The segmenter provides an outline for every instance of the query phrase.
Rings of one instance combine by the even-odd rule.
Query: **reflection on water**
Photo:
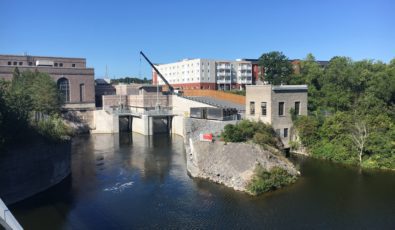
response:
[[[309,229],[350,229],[359,228],[392,229],[395,225],[394,215],[395,211],[395,176],[394,172],[365,171],[361,172],[357,169],[310,159],[294,159],[303,174],[295,185],[258,197],[252,197],[217,184],[187,177],[185,153],[182,137],[164,135],[148,137],[137,134],[123,134],[117,135],[97,135],[78,137],[73,140],[72,175],[57,186],[32,198],[11,207],[16,217],[26,229],[124,229],[147,228],[227,228],[231,229],[250,228],[260,229],[264,228]]]

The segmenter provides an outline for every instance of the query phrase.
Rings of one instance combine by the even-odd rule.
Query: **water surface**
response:
[[[361,171],[354,167],[349,167],[311,159],[294,159],[302,174],[297,183],[286,188],[257,197],[253,197],[207,181],[191,178],[187,175],[184,144],[181,137],[164,135],[148,137],[137,134],[77,136],[73,141],[72,166],[72,175],[60,184],[45,192],[12,206],[11,210],[25,229],[161,229],[165,228],[178,229],[334,229],[395,229],[395,173],[386,171]]]

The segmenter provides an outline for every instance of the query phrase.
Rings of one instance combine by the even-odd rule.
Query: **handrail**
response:
[[[23,230],[22,226],[21,226],[12,214],[0,197],[0,224],[7,230]]]

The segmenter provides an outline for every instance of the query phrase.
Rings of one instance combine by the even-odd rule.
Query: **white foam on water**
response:
[[[113,186],[108,188],[106,188],[102,191],[107,191],[117,193],[119,193],[132,186],[134,182],[130,181],[131,182],[121,183],[117,183]]]

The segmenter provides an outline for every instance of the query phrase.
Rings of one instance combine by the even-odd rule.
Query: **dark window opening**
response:
[[[31,66],[33,65],[33,62],[29,62],[28,65]]]
[[[80,102],[83,102],[85,99],[85,85],[84,84],[80,84]]]
[[[77,66],[74,64],[72,64],[72,67],[75,68]]]
[[[295,113],[296,115],[300,115],[300,102],[295,102]]]
[[[11,65],[13,63],[9,61],[8,64],[9,65]]]
[[[284,138],[288,137],[288,128],[284,128]]]
[[[278,112],[279,116],[283,116],[284,114],[284,102],[279,102],[279,108]]]
[[[57,83],[63,102],[69,102],[70,100],[70,94],[69,81],[65,78],[60,78]]]
[[[250,115],[255,115],[255,102],[251,101],[250,104]]]
[[[19,65],[23,65],[23,62],[19,62]]]
[[[261,114],[264,116],[268,115],[267,114],[267,103],[266,102],[262,102],[261,105]]]
[[[63,67],[63,63],[59,63],[59,67]]]
[[[17,62],[13,62],[13,65],[17,65]]]
[[[57,67],[58,65],[58,63],[54,63],[54,66]]]

